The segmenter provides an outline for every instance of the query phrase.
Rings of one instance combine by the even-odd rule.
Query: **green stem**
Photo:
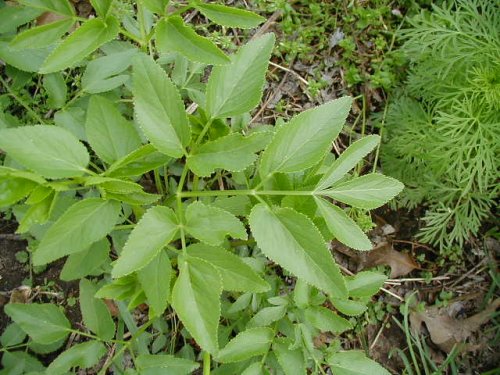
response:
[[[195,145],[199,145],[205,135],[209,129],[213,121],[213,119],[210,119],[205,125],[202,131],[199,135],[195,142]]]
[[[186,164],[185,165],[180,178],[176,194],[177,208],[180,223],[179,228],[180,228],[181,240],[182,250],[184,254],[186,251],[186,241],[184,227],[184,217],[182,203],[182,194],[181,196],[183,186],[185,182],[189,170]]]
[[[210,353],[206,352],[203,352],[203,375],[210,375],[211,371],[211,360]]]
[[[143,43],[143,41],[139,38],[133,34],[122,28],[121,28],[119,32],[123,35],[132,40],[136,42],[142,47]]]
[[[25,101],[16,94],[2,77],[0,77],[0,81],[10,96],[12,96],[20,105],[26,109],[26,110],[34,120],[35,120],[40,124],[45,125],[45,123],[43,119],[32,109],[29,106]]]
[[[195,197],[206,197],[229,196],[282,196],[286,195],[303,196],[311,196],[316,195],[316,191],[289,191],[285,190],[281,191],[267,190],[257,190],[253,189],[251,190],[234,190],[212,191],[181,191],[177,193],[177,196],[182,198]]]

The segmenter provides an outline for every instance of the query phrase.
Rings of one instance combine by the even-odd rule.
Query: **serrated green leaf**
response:
[[[177,219],[173,211],[167,207],[159,206],[148,209],[131,233],[130,236],[113,268],[112,273],[112,278],[119,278],[141,269],[148,265],[157,255],[174,237],[178,229]]]
[[[18,6],[5,6],[0,9],[0,34],[15,31],[16,28],[34,19],[39,16],[42,12],[39,10],[28,7]]]
[[[2,149],[11,157],[22,165],[48,178],[56,178],[77,177],[83,175],[89,162],[89,155],[86,149],[71,133],[64,129],[58,127],[46,125],[34,125],[0,130],[0,149]]]
[[[220,25],[228,27],[243,28],[243,29],[256,27],[260,24],[265,21],[265,18],[258,15],[252,12],[232,7],[216,4],[197,3],[195,6],[201,13],[212,21]]]
[[[353,143],[341,154],[339,158],[335,160],[325,173],[316,186],[315,190],[323,190],[331,186],[343,177],[353,168],[369,153],[380,143],[380,136],[376,135],[369,135]]]
[[[52,361],[47,369],[47,373],[52,375],[67,374],[70,369],[74,367],[78,367],[82,369],[90,368],[96,365],[99,361],[107,352],[105,345],[101,342],[97,341],[90,341],[78,344],[77,344],[60,354],[56,359]]]
[[[219,247],[212,246],[200,243],[189,246],[187,250],[188,255],[202,259],[208,262],[213,266],[218,269],[222,278],[223,290],[234,291],[251,292],[258,293],[268,291],[270,288],[269,284],[262,279],[253,269],[242,261],[239,257],[232,253]]]
[[[105,193],[107,199],[112,199],[129,204],[129,205],[136,206],[150,205],[158,201],[161,197],[161,195],[147,193],[142,191],[138,191],[129,193],[116,193],[106,190]]]
[[[166,309],[170,295],[171,289],[170,284],[172,273],[170,259],[165,251],[160,251],[152,261],[142,269],[137,272],[137,276],[148,301],[150,309],[149,316],[152,317],[161,316]]]
[[[185,230],[194,237],[210,245],[218,245],[224,241],[227,234],[233,238],[246,239],[247,235],[244,225],[235,216],[219,208],[203,204],[199,201],[195,201],[188,206],[185,213],[186,221]]]
[[[136,275],[134,274],[113,280],[112,282],[103,286],[99,289],[95,295],[95,297],[100,298],[105,298],[120,301],[127,299],[131,299],[137,292],[138,283],[136,279]]]
[[[237,133],[231,134],[211,142],[206,143],[196,150],[187,158],[188,166],[193,172],[199,176],[209,176],[218,168],[234,172],[243,170],[249,166],[255,161],[257,157],[255,153],[264,149],[269,142],[272,135],[272,132],[257,132],[247,137]]]
[[[186,328],[202,349],[214,354],[218,352],[218,328],[221,311],[220,303],[219,299],[222,291],[222,283],[221,278],[217,269],[202,259],[188,257],[179,259],[179,268],[180,272],[172,291],[172,305],[175,311]]]
[[[27,336],[25,332],[21,328],[18,324],[14,323],[10,323],[6,328],[0,337],[0,344],[4,347],[14,346],[22,343]]]
[[[257,204],[252,210],[249,219],[250,227],[259,247],[266,256],[296,276],[334,297],[347,298],[347,291],[344,280],[338,268],[319,231],[307,216],[288,208],[279,208],[271,209],[263,204]]]
[[[356,275],[346,277],[346,283],[349,293],[349,297],[358,297],[365,298],[370,297],[377,293],[383,285],[387,278],[384,274],[368,271],[358,272]]]
[[[110,177],[96,176],[91,176],[85,179],[85,186],[98,186],[110,192],[126,194],[130,193],[139,192],[143,191],[143,187],[139,184],[131,181],[123,180]]]
[[[252,204],[248,196],[234,196],[230,197],[217,197],[211,204],[211,205],[222,209],[236,216],[247,216],[250,212]]]
[[[4,351],[2,358],[2,366],[3,370],[0,371],[0,374],[5,375],[32,374],[37,374],[41,373],[46,369],[40,361],[29,354],[22,351]]]
[[[111,316],[109,310],[104,302],[97,298],[94,297],[98,289],[96,285],[87,279],[81,279],[79,285],[79,304],[85,326],[103,340],[108,341],[114,337],[115,331],[115,325]]]
[[[9,42],[4,41],[0,41],[0,59],[5,62],[5,63],[25,72],[38,72],[43,63],[54,47],[51,46],[33,49],[26,49],[18,50],[10,47]]]
[[[110,245],[108,240],[105,238],[94,243],[86,249],[80,252],[69,255],[60,273],[60,280],[67,281],[76,280],[82,278],[91,274],[99,267],[109,259],[108,255],[110,250]]]
[[[149,171],[167,164],[171,159],[170,157],[157,151],[155,147],[150,144],[148,144],[141,147],[113,163],[106,171],[104,175],[115,177],[120,177],[139,176]]]
[[[157,354],[158,355],[143,354],[136,357],[135,364],[140,371],[140,375],[156,375],[160,374],[179,375],[188,375],[193,373],[199,366],[199,364],[188,359],[175,357],[171,355]]]
[[[53,190],[52,190],[50,194],[41,201],[34,204],[30,206],[28,210],[20,221],[16,233],[24,233],[28,232],[31,227],[35,224],[43,224],[47,222],[50,216],[51,211],[55,202],[57,196]]]
[[[306,375],[306,365],[304,357],[302,350],[298,349],[290,349],[293,343],[291,339],[285,338],[276,338],[272,346],[274,354],[276,355],[278,362],[286,375]]]
[[[323,332],[330,332],[339,334],[345,331],[353,328],[349,321],[339,316],[331,310],[325,307],[321,306],[311,306],[306,309],[304,313],[305,318],[307,322]]]
[[[246,328],[263,327],[268,326],[272,323],[276,322],[284,317],[287,311],[287,306],[274,306],[270,307],[266,307],[258,311],[247,324]]]
[[[209,79],[206,92],[207,98],[207,109],[211,118],[221,118],[239,115],[249,111],[256,107],[261,99],[268,63],[275,40],[274,34],[266,34],[242,46],[235,55],[231,56],[231,63],[224,66],[217,66],[213,69]]]
[[[18,0],[18,2],[24,5],[35,8],[71,17],[75,15],[74,9],[73,8],[68,0]]]
[[[217,355],[217,361],[224,363],[239,362],[256,356],[265,354],[269,349],[274,337],[274,332],[270,328],[264,327],[259,327],[245,330],[241,332],[234,338],[222,349],[221,349]]]
[[[115,18],[110,16],[105,20],[98,18],[87,21],[69,36],[60,44],[52,52],[45,61],[40,69],[40,73],[45,74],[59,71],[72,66],[80,61],[102,45],[116,37],[119,30],[119,22]]]
[[[10,46],[15,49],[25,49],[40,48],[49,46],[55,42],[67,32],[68,32],[74,23],[73,19],[69,18],[67,19],[63,19],[43,25],[28,29],[20,33],[10,42]]]
[[[127,70],[132,63],[132,59],[137,54],[137,50],[134,48],[100,57],[91,61],[86,67],[82,79],[82,89],[89,93],[100,93],[112,90],[120,86],[129,80],[129,74],[120,74]]]
[[[328,363],[331,367],[333,374],[338,375],[364,375],[368,374],[373,375],[389,375],[391,374],[376,362],[366,357],[362,351],[347,351],[343,352],[338,352],[331,355],[327,360]]]
[[[297,172],[311,167],[320,161],[331,148],[332,143],[342,129],[351,106],[352,98],[348,97],[342,97],[301,113],[291,119],[289,123],[279,128],[270,144],[263,154],[260,169],[261,174],[264,178],[276,172]]]
[[[325,220],[328,228],[330,230],[337,240],[348,246],[357,250],[372,250],[372,245],[366,234],[359,227],[342,209],[331,203],[319,197],[314,197],[321,214]]]
[[[139,123],[145,134],[153,145],[161,152],[169,156],[177,158],[186,153],[185,148],[190,143],[190,130],[183,102],[180,95],[175,86],[167,76],[164,70],[148,56],[142,54],[134,59],[133,68],[133,87],[135,110]]]
[[[318,192],[317,194],[327,196],[333,199],[350,205],[354,207],[365,209],[374,209],[379,207],[386,203],[402,191],[404,185],[400,182],[390,177],[374,173],[354,178],[350,180],[333,186],[332,188]]]
[[[358,316],[364,313],[367,309],[366,304],[357,301],[346,299],[331,298],[331,301],[335,308],[343,314],[350,316]]]
[[[43,81],[43,85],[48,95],[47,103],[49,108],[56,109],[61,108],[65,104],[67,95],[67,87],[64,78],[60,72],[55,73],[44,75]]]
[[[26,197],[37,185],[37,183],[28,179],[18,178],[6,175],[0,175],[0,208],[6,207],[12,205],[16,203],[20,200]]]
[[[87,138],[85,132],[85,110],[79,107],[68,107],[70,108],[63,109],[55,113],[54,118],[54,122],[56,126],[63,128],[67,130],[80,140],[87,141]]]
[[[113,103],[107,99],[97,95],[93,95],[90,100],[87,112],[86,127],[87,138],[92,148],[101,159],[107,163],[111,164],[135,150],[141,145],[141,140],[139,135],[131,122],[125,119]]]
[[[146,8],[153,12],[161,15],[165,15],[166,9],[167,4],[168,6],[169,0],[142,0],[142,2]]]
[[[90,0],[90,1],[98,16],[104,18],[107,16],[114,0]]]
[[[4,308],[5,313],[16,323],[35,341],[42,344],[50,344],[67,337],[71,327],[69,321],[57,306],[52,304],[25,304],[9,303]]]
[[[119,202],[107,201],[97,198],[89,198],[78,202],[71,206],[48,230],[41,241],[33,256],[33,265],[43,265],[65,256],[83,251],[95,242],[100,240],[108,234],[114,226],[118,218],[121,208]]]
[[[162,52],[177,52],[183,55],[192,61],[212,65],[223,65],[229,63],[230,59],[210,40],[197,34],[193,29],[185,25],[183,19],[179,16],[172,16],[162,20],[156,25],[156,36],[158,49]]]

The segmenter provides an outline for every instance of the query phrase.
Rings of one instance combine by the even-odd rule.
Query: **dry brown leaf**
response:
[[[29,298],[31,295],[32,291],[31,287],[23,285],[16,288],[11,291],[9,303],[24,303],[22,304],[28,303]]]
[[[389,243],[382,243],[374,249],[366,254],[360,265],[361,265],[363,269],[373,267],[379,265],[388,265],[391,269],[391,279],[409,274],[412,270],[420,268],[414,259],[407,253],[402,253],[395,250],[393,248]]]
[[[497,298],[483,311],[465,319],[455,319],[451,317],[447,309],[439,309],[435,307],[428,308],[423,312],[410,312],[410,322],[413,330],[418,334],[421,329],[422,323],[425,323],[431,339],[438,347],[447,352],[450,352],[455,344],[464,343],[472,333],[476,331],[485,323],[490,319],[492,314],[500,307],[500,298]]]
[[[44,13],[40,15],[37,19],[37,25],[39,26],[49,24],[68,17],[65,16],[50,12],[44,12]]]

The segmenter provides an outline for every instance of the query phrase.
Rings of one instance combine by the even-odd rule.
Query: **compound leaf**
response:
[[[275,40],[274,34],[269,33],[251,41],[239,49],[237,53],[231,57],[231,63],[223,66],[217,66],[213,69],[207,85],[207,110],[212,118],[221,118],[239,115],[249,111],[257,106],[262,95],[268,63]]]
[[[190,256],[202,259],[208,262],[213,266],[218,269],[221,275],[224,290],[233,291],[251,292],[258,293],[268,291],[270,288],[269,284],[262,279],[252,268],[242,261],[239,257],[232,253],[219,247],[212,246],[201,243],[188,246],[187,252]]]
[[[118,259],[115,263],[112,272],[112,277],[117,278],[122,277],[143,268],[153,260],[161,250],[165,246],[173,239],[178,229],[178,224],[174,212],[168,208],[161,205],[148,209],[131,233]]]
[[[249,218],[250,227],[259,247],[266,256],[296,276],[334,297],[347,298],[347,291],[344,280],[318,229],[314,225],[309,218],[289,208],[279,208],[271,209],[263,204],[258,204],[253,208]]]
[[[260,24],[265,21],[265,18],[258,15],[252,12],[244,10],[217,4],[200,3],[195,5],[195,6],[201,13],[212,21],[222,26],[240,28],[244,29],[257,27]]]
[[[229,63],[230,59],[210,40],[197,34],[193,29],[185,25],[183,19],[179,16],[172,16],[159,22],[156,27],[156,36],[158,49],[163,52],[170,52],[174,51],[183,55],[192,61],[213,65],[221,65]]]
[[[180,95],[175,86],[167,76],[164,70],[148,56],[140,55],[135,58],[133,65],[133,86],[135,109],[139,124],[150,141],[159,151],[169,156],[177,158],[182,156],[185,152],[185,147],[190,141],[190,131],[183,102]]]
[[[5,313],[16,323],[36,342],[42,344],[50,344],[62,339],[66,338],[71,327],[69,321],[57,306],[52,304],[25,304],[9,303],[4,308]]]
[[[206,205],[196,200],[188,206],[185,213],[186,221],[186,230],[194,237],[211,245],[218,245],[224,241],[227,234],[234,238],[243,239],[247,239],[247,234],[244,226],[236,217],[228,212],[213,206]]]
[[[89,161],[89,155],[84,145],[79,142],[69,131],[55,126],[45,125],[37,125],[33,126],[25,126],[0,130],[0,148],[4,150],[8,155],[22,165],[48,178],[58,178],[77,177],[84,174]]]
[[[256,356],[265,354],[269,349],[274,337],[274,333],[272,329],[265,327],[258,327],[245,330],[229,341],[227,345],[222,349],[221,349],[217,355],[217,361],[224,363],[239,362]]]
[[[218,350],[218,328],[221,311],[220,303],[219,299],[222,291],[222,283],[220,275],[216,268],[202,259],[191,257],[186,258],[179,258],[179,266],[180,272],[172,291],[172,305],[180,319],[186,328],[202,348],[212,354],[215,354]]]
[[[83,251],[95,242],[106,236],[113,228],[118,218],[122,206],[118,202],[112,201],[108,201],[97,198],[89,198],[78,202],[71,206],[48,230],[41,241],[33,256],[33,265],[40,265],[46,264],[67,255]]]
[[[292,118],[290,122],[279,128],[270,144],[263,153],[260,168],[261,174],[264,178],[276,172],[295,172],[303,170],[317,164],[331,148],[331,144],[340,132],[351,107],[352,97],[343,97],[303,112]]]

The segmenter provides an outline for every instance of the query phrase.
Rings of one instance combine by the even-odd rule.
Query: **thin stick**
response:
[[[370,346],[369,350],[372,350],[375,346],[379,339],[391,315],[389,314],[387,314],[374,340]]]
[[[309,84],[310,83],[296,72],[288,68],[282,66],[271,61],[269,63],[270,65],[282,70],[290,73],[293,75],[306,85],[308,86]]]

